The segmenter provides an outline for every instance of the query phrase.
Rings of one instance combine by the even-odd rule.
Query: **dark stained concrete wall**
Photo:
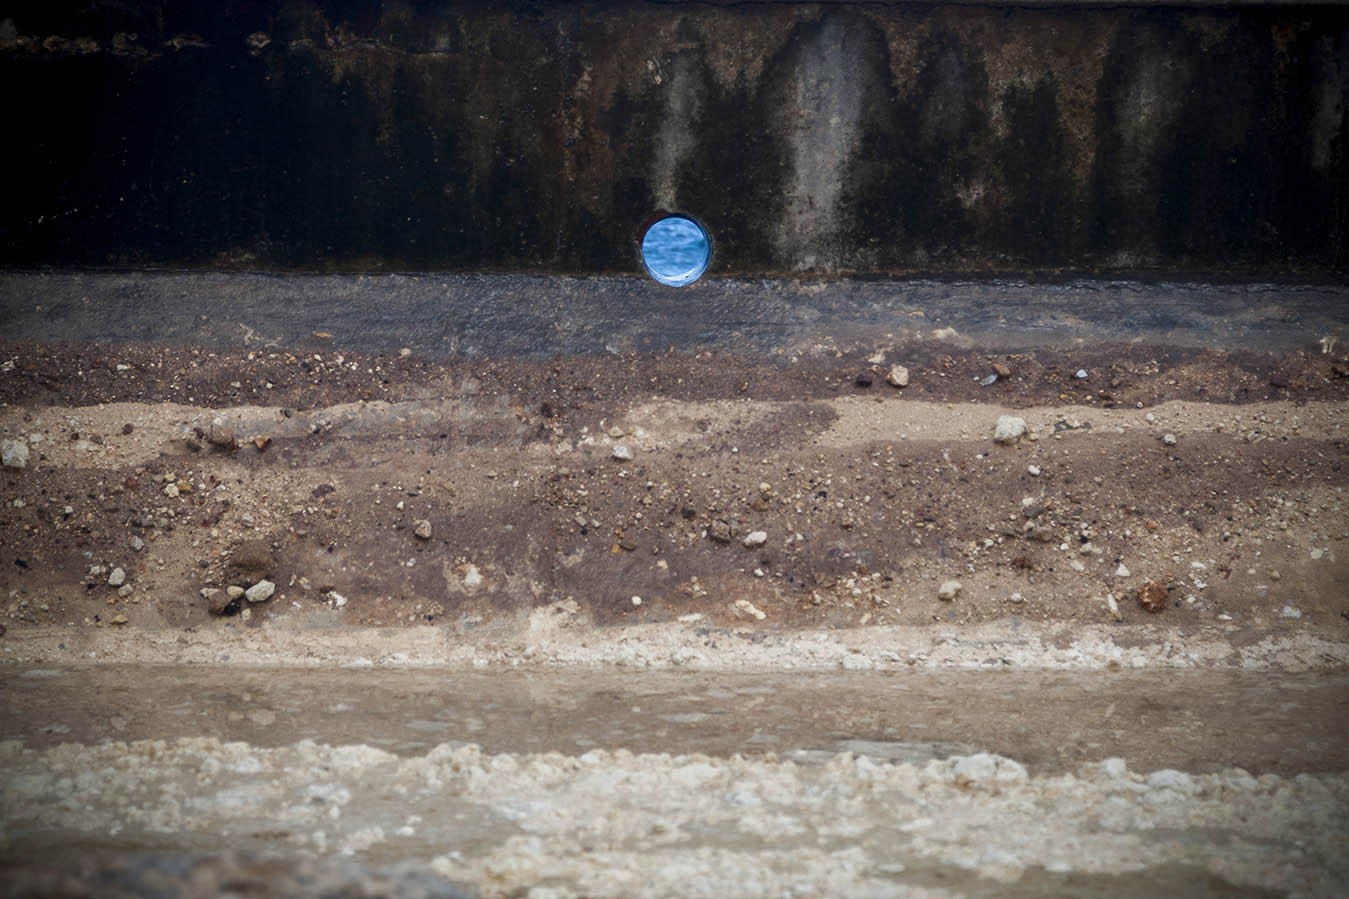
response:
[[[1326,274],[1349,264],[1349,151],[1345,115],[1349,81],[1349,10],[1339,7],[1135,8],[597,2],[584,5],[246,0],[9,5],[0,15],[0,74],[9,126],[5,199],[0,211],[0,264],[12,267],[85,265],[306,270],[635,271],[638,229],[659,209],[697,215],[715,237],[714,273],[878,273],[1056,270]]]

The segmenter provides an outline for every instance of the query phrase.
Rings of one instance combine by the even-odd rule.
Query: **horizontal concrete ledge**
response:
[[[378,352],[408,347],[436,357],[527,356],[617,353],[699,348],[763,352],[832,340],[850,345],[934,338],[998,348],[1063,345],[1073,341],[1143,340],[1151,343],[1277,352],[1314,348],[1325,335],[1349,341],[1349,286],[1334,284],[1147,282],[1135,280],[878,280],[710,279],[676,290],[637,276],[577,277],[475,274],[283,275],[248,273],[169,273],[11,272],[0,274],[0,314],[8,340],[132,342],[289,348],[320,333],[337,347]]]

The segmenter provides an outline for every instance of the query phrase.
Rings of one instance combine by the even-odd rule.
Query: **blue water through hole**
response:
[[[649,273],[659,282],[672,286],[683,286],[693,282],[705,272],[710,261],[711,249],[707,234],[697,222],[683,216],[671,216],[657,222],[648,229],[642,240],[642,259]]]

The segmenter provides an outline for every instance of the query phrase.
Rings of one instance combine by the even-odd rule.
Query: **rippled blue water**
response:
[[[642,243],[642,258],[650,273],[658,280],[674,286],[681,286],[697,279],[705,270],[710,258],[710,249],[706,235],[700,226],[687,218],[671,217],[657,222],[648,229]]]

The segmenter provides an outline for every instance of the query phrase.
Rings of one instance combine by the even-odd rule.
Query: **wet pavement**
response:
[[[896,279],[814,281],[776,278],[717,278],[674,289],[640,276],[576,277],[507,274],[275,275],[258,273],[88,272],[0,272],[0,313],[9,339],[139,342],[288,349],[322,332],[337,348],[393,352],[405,347],[435,357],[579,355],[694,348],[761,351],[830,339],[845,342],[889,333],[896,339],[948,329],[991,350],[1134,339],[1173,345],[1282,352],[1313,347],[1322,335],[1343,335],[1349,322],[1349,287],[1337,283],[1201,282],[1122,280]]]
[[[808,763],[845,751],[878,759],[913,762],[983,751],[1015,757],[1036,774],[1052,774],[1107,757],[1120,756],[1136,769],[1176,768],[1196,773],[1241,766],[1254,774],[1349,771],[1349,746],[1343,739],[1349,714],[1349,674],[1165,670],[1088,672],[1018,671],[944,671],[827,673],[621,672],[579,669],[524,671],[202,668],[111,666],[6,670],[0,680],[0,740],[21,740],[27,747],[200,736],[273,748],[306,739],[331,745],[362,743],[401,755],[423,753],[440,744],[475,743],[487,752],[580,754],[595,748],[718,756],[775,754]]]

